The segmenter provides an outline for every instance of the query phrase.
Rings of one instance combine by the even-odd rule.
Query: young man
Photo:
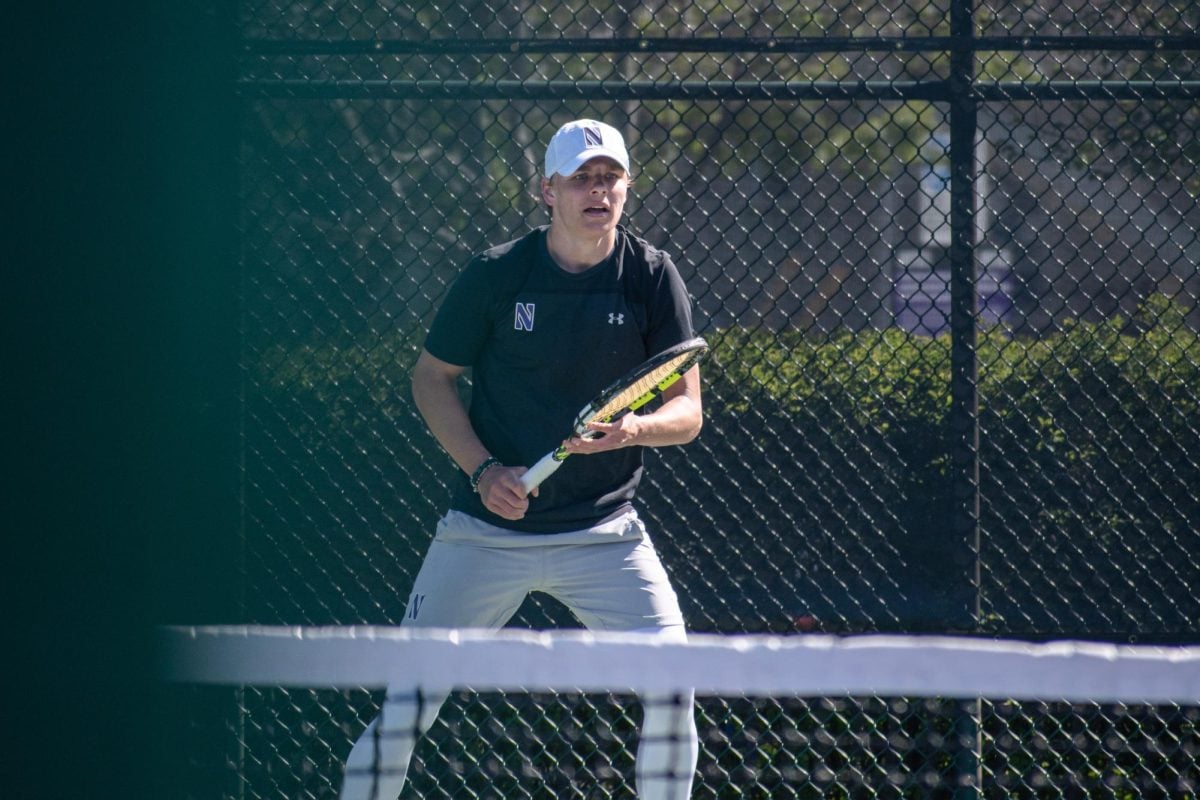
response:
[[[442,519],[415,582],[403,624],[409,626],[500,629],[533,590],[545,592],[563,602],[583,625],[593,630],[653,632],[677,641],[686,637],[677,597],[631,501],[642,474],[642,447],[685,444],[696,437],[703,423],[698,367],[666,391],[658,409],[591,426],[602,436],[565,442],[573,456],[528,497],[518,480],[530,464],[558,445],[581,407],[606,385],[653,354],[693,337],[688,295],[670,257],[619,227],[630,181],[628,153],[618,130],[586,118],[563,125],[548,144],[541,193],[551,216],[550,225],[482,253],[470,262],[441,305],[411,377],[414,400],[434,436],[461,470],[448,513]],[[357,742],[348,760],[342,798],[392,800],[400,793],[414,742],[411,733],[431,725],[444,697],[428,698],[420,717],[411,697],[386,700],[383,711]],[[644,718],[637,758],[637,786],[640,800],[680,800],[689,797],[698,750],[691,695],[676,699],[644,697]],[[473,372],[470,409],[461,402],[456,383],[469,367]]]

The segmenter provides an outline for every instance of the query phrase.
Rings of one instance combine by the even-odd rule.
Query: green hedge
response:
[[[981,495],[982,625],[996,631],[1098,633],[1185,633],[1200,630],[1200,600],[1187,571],[1200,547],[1200,509],[1195,492],[1200,483],[1200,337],[1185,324],[1183,307],[1155,296],[1134,317],[1066,324],[1059,332],[1034,339],[1013,338],[999,328],[982,332],[977,340]],[[716,346],[706,374],[710,412],[724,418],[729,429],[754,438],[743,450],[766,453],[776,467],[820,474],[794,502],[813,507],[808,517],[853,535],[839,519],[848,501],[875,509],[868,514],[897,544],[895,567],[933,585],[951,583],[963,590],[970,568],[951,520],[952,471],[949,461],[950,341],[891,330],[841,334],[817,341],[796,330],[777,333],[729,328],[709,337]],[[870,488],[853,497],[845,488],[848,473]]]

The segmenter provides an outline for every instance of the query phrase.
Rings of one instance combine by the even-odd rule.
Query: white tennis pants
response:
[[[415,582],[403,622],[403,626],[498,629],[506,624],[532,590],[547,593],[565,604],[586,628],[603,631],[655,632],[675,642],[687,639],[677,597],[640,519],[633,512],[589,530],[549,535],[519,534],[452,510],[442,519]],[[390,687],[380,714],[357,740],[348,759],[341,800],[395,800],[402,790],[417,734],[431,726],[447,695],[426,693],[417,704],[415,687]],[[699,751],[691,691],[679,697],[643,696],[643,721],[637,754],[636,777],[639,800],[684,800],[689,799]]]

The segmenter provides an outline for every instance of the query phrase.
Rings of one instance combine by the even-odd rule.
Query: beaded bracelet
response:
[[[471,490],[477,493],[479,490],[478,485],[484,473],[492,467],[501,464],[500,460],[492,456],[488,456],[474,471],[469,479]]]

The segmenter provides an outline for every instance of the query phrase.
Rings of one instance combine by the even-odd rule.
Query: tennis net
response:
[[[179,627],[163,630],[163,677],[191,695],[198,741],[219,745],[204,765],[191,752],[191,769],[206,770],[205,796],[306,798],[345,797],[548,798],[658,798],[1195,797],[1200,785],[1200,646],[1141,646],[1075,642],[1030,643],[949,637],[799,635],[790,637],[693,635],[686,644],[633,634],[444,631],[367,627]]]

